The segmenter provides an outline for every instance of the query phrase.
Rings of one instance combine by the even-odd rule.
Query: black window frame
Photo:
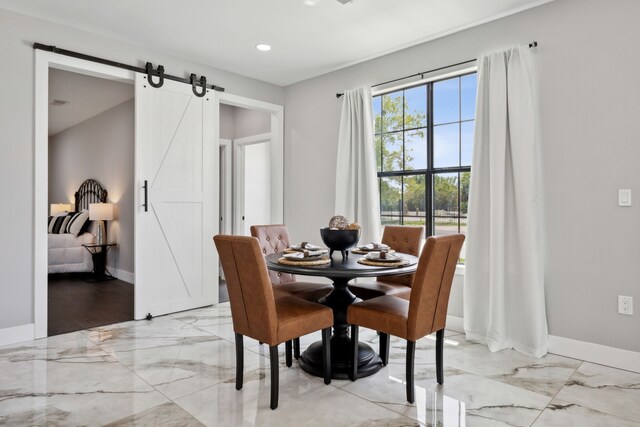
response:
[[[462,78],[469,75],[477,74],[477,71],[471,71],[452,76],[448,76],[417,84],[400,88],[386,90],[377,94],[371,98],[380,97],[380,110],[381,120],[379,132],[374,123],[374,138],[380,138],[381,149],[378,154],[380,167],[377,171],[381,224],[385,225],[384,218],[394,219],[399,218],[400,225],[404,225],[406,216],[401,208],[398,217],[391,215],[383,215],[382,204],[382,178],[401,178],[400,201],[400,206],[404,207],[404,176],[424,176],[425,182],[425,233],[427,237],[435,234],[435,218],[457,218],[458,233],[461,233],[462,221],[467,219],[467,214],[463,215],[461,209],[461,201],[462,191],[461,178],[463,173],[471,173],[471,166],[439,167],[434,167],[434,128],[438,126],[458,124],[458,140],[459,148],[458,153],[459,159],[458,163],[462,164],[462,127],[464,123],[475,122],[475,118],[462,120]],[[458,98],[459,120],[450,122],[434,124],[434,84],[448,80],[458,78]],[[434,201],[434,183],[435,175],[457,173],[458,204],[456,217],[448,217],[436,216],[433,209]],[[414,128],[405,128],[405,91],[422,86],[426,86],[426,94],[427,98],[426,109],[427,120],[425,126]],[[426,133],[427,169],[405,170],[405,157],[406,131],[425,129]],[[402,171],[382,171],[384,163],[383,153],[384,135],[398,132],[402,133]],[[384,110],[382,96],[402,92],[402,128],[388,132],[384,132]],[[410,218],[424,218],[420,216],[410,216]]]

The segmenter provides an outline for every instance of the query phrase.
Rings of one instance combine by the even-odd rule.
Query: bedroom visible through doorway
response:
[[[134,84],[100,78],[49,67],[48,178],[48,269],[47,336],[134,319],[134,113]]]

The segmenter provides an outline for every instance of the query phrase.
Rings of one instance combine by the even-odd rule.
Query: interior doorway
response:
[[[234,165],[235,169],[234,176],[234,197],[235,225],[234,234],[250,236],[250,225],[271,223],[271,188],[270,163],[264,159],[269,159],[271,138],[270,133],[233,140],[234,150]]]
[[[218,123],[221,161],[220,201],[221,211],[220,232],[224,234],[249,235],[251,224],[283,223],[283,120],[283,110],[280,106],[224,93],[216,94],[219,98]],[[219,297],[221,302],[229,300],[222,270],[220,269]],[[226,171],[222,177],[222,170]]]
[[[166,90],[153,93],[146,83],[144,75],[125,69],[41,50],[35,50],[35,113],[34,180],[35,186],[33,232],[34,256],[33,321],[33,339],[47,337],[48,312],[47,223],[43,218],[50,213],[48,175],[48,111],[49,69],[54,68],[121,82],[135,82],[136,133],[135,138],[137,150],[140,141],[147,140],[139,131],[149,132],[154,130],[153,124],[159,122],[151,117],[158,113],[157,106],[164,103],[171,109],[175,103],[182,102],[167,91],[192,99],[191,87],[187,85],[178,85],[165,81]],[[222,92],[207,91],[209,97],[195,101],[192,106],[202,105],[202,114],[189,114],[198,123],[202,122],[202,140],[214,142],[201,147],[211,156],[213,168],[206,169],[207,175],[200,182],[215,183],[214,191],[201,194],[216,206],[211,211],[214,215],[210,217],[213,230],[198,234],[202,239],[201,246],[204,256],[208,257],[215,253],[211,250],[211,236],[218,232],[218,163],[220,136],[218,131],[220,118],[219,113],[220,104],[243,108],[251,108],[268,113],[271,122],[270,173],[272,187],[270,208],[271,212],[270,221],[283,222],[283,106]],[[147,297],[161,294],[156,290],[155,294],[140,292],[142,281],[147,280],[148,289],[153,288],[154,280],[141,273],[136,260],[134,268],[135,296],[135,313],[143,314],[148,312],[146,305],[154,303]],[[142,170],[136,162],[137,175],[134,185],[134,208],[137,219],[145,206],[145,187],[137,173]],[[185,224],[184,215],[166,209],[158,213],[178,224]],[[166,193],[155,193],[152,187],[148,194],[150,205],[174,201],[161,199]],[[204,262],[206,273],[217,277],[217,256],[213,255],[214,262]],[[141,252],[138,243],[142,240],[135,236],[134,249],[137,261]],[[151,158],[136,151],[135,161]],[[211,118],[211,124],[204,125],[204,117]],[[136,218],[135,234],[141,229]],[[175,228],[175,234],[179,236],[183,234],[179,228]],[[179,306],[173,301],[169,311]],[[153,98],[157,95],[161,98],[157,104]],[[212,298],[208,304],[215,303],[218,298]],[[192,201],[179,202],[187,205]],[[176,161],[184,158],[176,156]],[[149,89],[145,95],[143,89]]]
[[[133,319],[134,296],[133,225],[134,88],[130,82],[121,82],[49,67],[48,120],[48,204],[50,208],[47,231],[47,263],[48,311],[47,336],[56,335]],[[103,225],[103,241],[98,239],[100,220]]]

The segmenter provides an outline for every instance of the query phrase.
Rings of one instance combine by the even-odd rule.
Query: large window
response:
[[[375,121],[375,140],[377,160],[382,224],[420,225],[424,227],[426,236],[466,233],[468,198],[474,126],[476,89],[477,83],[476,72],[379,95],[372,98]]]

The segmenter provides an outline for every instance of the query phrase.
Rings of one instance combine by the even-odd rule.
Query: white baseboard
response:
[[[573,358],[635,372],[640,372],[640,352],[636,352],[593,343],[575,340],[563,337],[549,335],[548,348],[548,352],[567,357]]]
[[[135,275],[133,273],[123,270],[118,269],[113,267],[107,267],[109,271],[112,275],[120,280],[133,284],[134,284],[135,279]]]
[[[548,352],[562,356],[599,364],[640,373],[640,352],[636,352],[602,345],[588,342],[580,341],[558,336],[549,335],[548,340]],[[447,315],[447,320],[446,329],[464,333],[464,318],[459,316]]]
[[[451,315],[447,315],[446,328],[446,329],[458,332],[464,333],[464,324],[463,317]]]
[[[18,326],[0,329],[0,346],[18,343],[33,340],[35,335],[35,326],[32,322],[31,324],[20,325]]]

